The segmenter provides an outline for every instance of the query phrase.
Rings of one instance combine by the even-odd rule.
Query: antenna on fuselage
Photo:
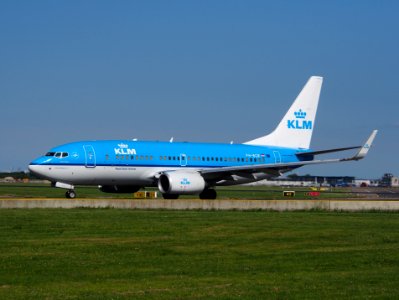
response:
[[[172,138],[168,141],[171,143],[173,143],[174,137],[170,137]]]
[[[137,140],[139,139],[136,138],[132,139],[132,141],[139,141]]]

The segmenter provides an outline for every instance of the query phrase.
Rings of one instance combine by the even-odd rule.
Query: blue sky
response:
[[[175,141],[218,142],[243,142],[263,135],[274,129],[310,75],[323,75],[324,81],[312,144],[312,149],[360,145],[374,128],[381,130],[367,159],[360,162],[308,167],[297,170],[299,174],[336,175],[350,175],[366,178],[378,178],[385,172],[399,173],[399,163],[397,158],[399,121],[399,54],[399,2],[395,1],[0,1],[0,137],[0,170],[25,170],[30,161],[55,145],[86,139],[115,139],[168,140],[173,136]]]

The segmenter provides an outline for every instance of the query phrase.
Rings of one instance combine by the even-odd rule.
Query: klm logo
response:
[[[301,129],[308,130],[312,129],[312,121],[305,120],[306,118],[306,112],[305,112],[300,109],[299,110],[299,111],[294,112],[295,119],[291,120],[287,120],[287,125],[288,129]]]
[[[189,180],[187,178],[183,178],[180,183],[181,185],[185,185],[186,186],[191,184]]]
[[[131,149],[127,144],[121,143],[119,145],[118,143],[118,148],[114,148],[114,151],[116,155],[135,155],[137,154],[135,149]]]
[[[114,148],[114,151],[116,155],[136,155],[137,153],[135,149],[123,148]]]

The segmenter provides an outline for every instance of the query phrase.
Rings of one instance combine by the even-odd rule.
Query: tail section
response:
[[[268,135],[247,142],[244,144],[255,145],[262,145],[292,148],[309,149],[312,135],[315,123],[315,119],[318,105],[323,78],[316,76],[312,76],[308,81],[289,109],[284,117],[274,131]]]

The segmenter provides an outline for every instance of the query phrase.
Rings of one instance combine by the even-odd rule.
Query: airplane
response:
[[[316,151],[310,150],[310,143],[315,124],[315,120],[323,78],[319,76],[311,76],[277,127],[270,134],[239,144],[174,142],[172,138],[169,142],[129,140],[109,140],[73,142],[53,148],[48,152],[30,163],[29,170],[36,175],[50,181],[54,187],[66,189],[65,197],[76,198],[75,185],[96,185],[104,193],[133,193],[144,187],[157,187],[165,199],[176,199],[181,195],[198,195],[202,199],[216,199],[217,195],[215,187],[248,183],[277,177],[302,166],[358,160],[363,159],[368,152],[377,133],[377,129],[373,131],[363,146],[348,147]],[[359,149],[355,155],[347,158],[317,160],[313,158],[317,155],[353,149]]]

